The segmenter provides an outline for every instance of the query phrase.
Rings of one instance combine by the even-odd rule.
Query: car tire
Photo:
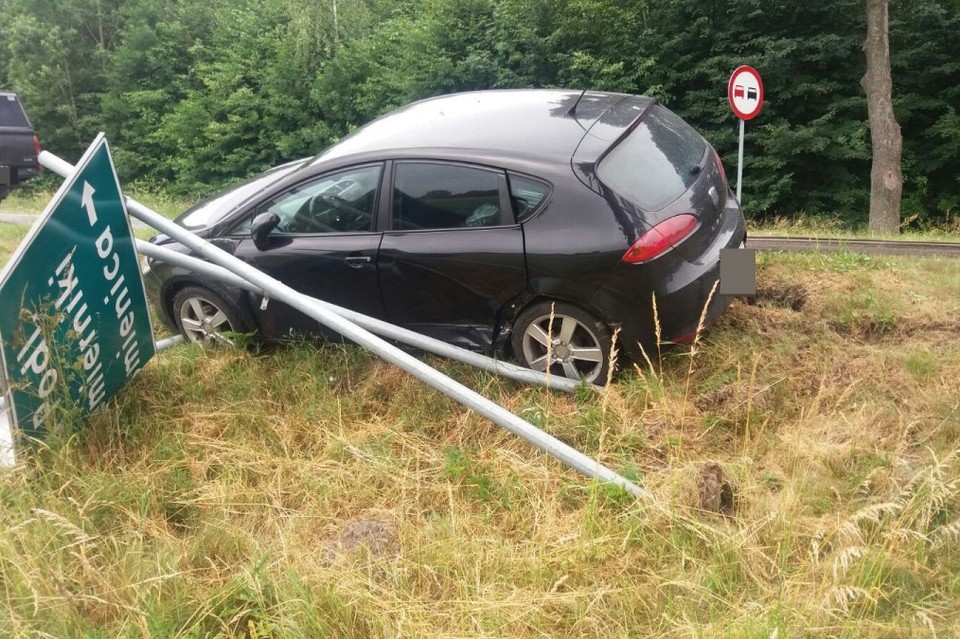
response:
[[[248,333],[252,330],[241,318],[241,313],[234,303],[230,302],[218,294],[206,288],[198,286],[188,286],[177,292],[173,300],[171,313],[181,334],[187,341],[213,343],[223,345],[233,345],[233,341],[224,333]]]
[[[536,303],[522,312],[515,321],[511,339],[514,353],[523,365],[535,370],[573,379],[581,379],[589,383],[606,384],[610,364],[611,334],[606,324],[580,308],[567,303],[546,301]],[[548,339],[548,330],[553,337]]]

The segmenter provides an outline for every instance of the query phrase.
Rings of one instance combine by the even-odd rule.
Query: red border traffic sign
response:
[[[728,101],[735,115],[742,120],[750,120],[761,112],[764,99],[764,89],[760,74],[753,68],[747,65],[743,65],[734,70],[728,82]]]

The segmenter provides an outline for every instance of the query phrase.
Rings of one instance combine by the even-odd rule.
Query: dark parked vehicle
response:
[[[38,156],[40,152],[40,145],[37,137],[17,94],[12,92],[0,91],[0,200],[6,197],[12,189],[39,172]]]
[[[516,90],[456,94],[413,103],[372,122],[317,157],[280,166],[194,207],[177,219],[180,224],[303,293],[469,348],[512,354],[533,369],[602,382],[607,368],[613,332],[619,328],[618,348],[635,358],[655,341],[654,296],[662,341],[690,340],[719,273],[720,249],[742,246],[746,232],[740,208],[728,188],[718,154],[692,127],[651,98],[619,94],[554,90]],[[191,339],[217,338],[219,331],[256,332],[268,339],[322,331],[315,321],[273,300],[262,310],[259,296],[222,285],[155,260],[149,264],[148,285],[167,323]],[[707,321],[718,317],[730,300],[715,294],[707,310]],[[162,235],[154,241],[186,250]]]

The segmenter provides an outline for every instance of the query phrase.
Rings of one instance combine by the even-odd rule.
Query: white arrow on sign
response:
[[[92,226],[97,222],[98,218],[93,199],[93,197],[95,190],[88,182],[84,181],[81,201],[81,205],[87,212],[89,224]]]

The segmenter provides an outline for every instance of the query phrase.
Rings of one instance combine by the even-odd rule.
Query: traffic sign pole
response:
[[[738,203],[741,201],[741,196],[742,176],[743,170],[744,148],[745,120],[740,119],[739,132],[738,168],[737,173],[737,190],[736,194]]]

